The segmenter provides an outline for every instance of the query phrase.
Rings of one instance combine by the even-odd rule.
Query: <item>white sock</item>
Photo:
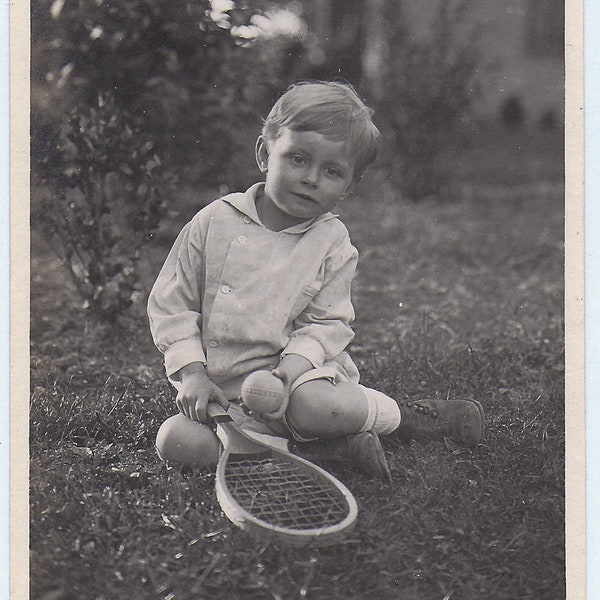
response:
[[[361,385],[361,387],[368,401],[368,413],[366,421],[360,431],[362,432],[372,430],[381,435],[386,435],[392,432],[399,426],[401,418],[400,409],[396,401],[381,392]]]

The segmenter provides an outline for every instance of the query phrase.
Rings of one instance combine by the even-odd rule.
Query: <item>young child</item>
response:
[[[255,144],[256,163],[266,179],[243,192],[226,195],[200,210],[179,235],[151,292],[148,311],[153,339],[164,356],[166,373],[177,390],[176,403],[180,413],[164,421],[157,435],[156,447],[162,460],[193,466],[212,465],[218,460],[219,442],[207,423],[206,403],[216,401],[250,434],[289,438],[292,450],[306,457],[321,453],[330,458],[348,458],[365,472],[389,481],[390,473],[378,436],[396,431],[404,439],[449,437],[471,447],[483,438],[483,414],[479,403],[469,400],[424,401],[400,405],[383,393],[360,385],[358,371],[345,349],[353,338],[351,284],[357,261],[357,250],[352,246],[346,228],[331,210],[346,197],[376,156],[379,132],[371,120],[371,113],[350,85],[331,82],[294,84],[274,105]],[[241,384],[249,374],[259,370],[269,370],[283,382],[287,398],[279,410],[270,415],[251,415],[240,403]]]

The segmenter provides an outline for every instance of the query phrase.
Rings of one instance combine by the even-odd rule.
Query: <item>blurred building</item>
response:
[[[464,36],[474,28],[478,32],[481,58],[477,84],[480,93],[476,108],[481,117],[497,117],[509,125],[554,128],[563,122],[564,86],[564,0],[473,0],[466,4]],[[414,38],[427,36],[442,0],[429,0],[425,2],[409,0],[306,0],[306,18],[322,49],[321,56],[317,52],[313,72],[317,75],[333,76],[339,74],[353,81],[369,80],[375,86],[378,73],[383,74],[382,64],[385,60],[390,20],[398,21],[407,33]]]

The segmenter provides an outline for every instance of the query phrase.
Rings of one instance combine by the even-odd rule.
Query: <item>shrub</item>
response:
[[[34,99],[35,118],[49,123],[55,136],[63,116],[62,107],[93,104],[99,91],[112,93],[118,106],[143,120],[144,128],[151,132],[165,162],[191,178],[209,185],[227,182],[227,178],[237,176],[237,167],[231,160],[241,130],[247,129],[250,124],[259,127],[259,115],[279,84],[277,55],[265,51],[264,45],[273,46],[271,42],[252,44],[231,33],[250,21],[263,5],[262,0],[235,3],[231,0],[189,0],[182,2],[167,0],[55,0],[51,3],[37,0],[33,6],[32,55],[34,90],[41,99]]]
[[[37,173],[44,185],[42,200],[32,207],[32,223],[45,237],[60,256],[87,308],[94,315],[108,321],[114,321],[134,300],[139,287],[137,263],[140,248],[158,226],[160,213],[173,180],[172,174],[163,167],[152,142],[141,130],[133,118],[117,106],[110,95],[99,95],[96,106],[85,109],[74,107],[61,129],[57,146],[40,161]]]
[[[398,178],[400,187],[410,199],[415,200],[438,193],[448,176],[444,166],[444,156],[467,138],[466,117],[476,96],[473,78],[480,63],[477,45],[477,28],[467,28],[465,18],[469,5],[469,0],[439,1],[426,36],[414,37],[404,31],[399,17],[390,18],[390,33],[389,82],[386,97],[380,108],[391,129],[394,149],[399,157],[398,164],[394,165],[394,171]]]

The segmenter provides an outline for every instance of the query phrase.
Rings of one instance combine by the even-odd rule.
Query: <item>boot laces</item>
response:
[[[431,409],[427,406],[424,405],[419,402],[405,401],[407,402],[400,402],[400,407],[404,406],[413,410],[418,413],[426,415],[432,419],[436,419],[439,415],[439,411],[435,409]]]

